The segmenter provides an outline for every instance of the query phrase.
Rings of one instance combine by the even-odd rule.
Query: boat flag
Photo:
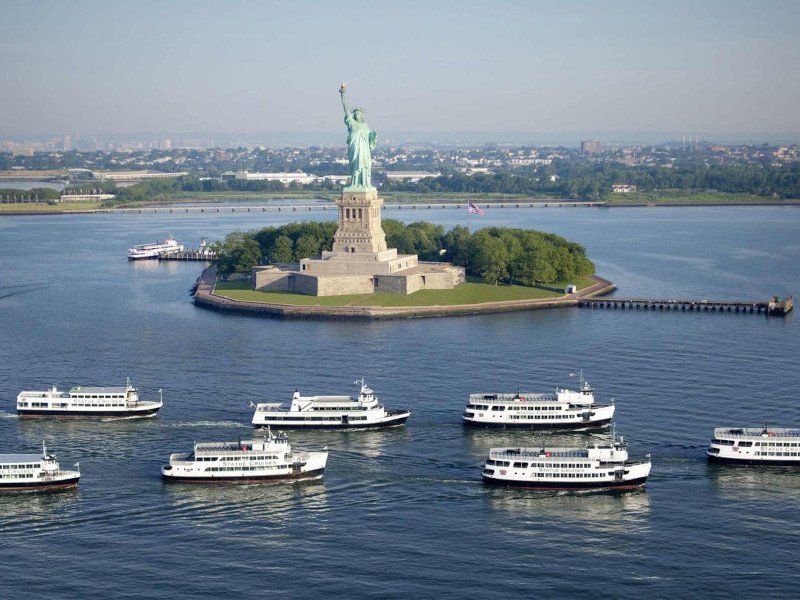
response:
[[[473,203],[471,201],[469,202],[468,203],[468,213],[471,214],[477,214],[481,216],[484,216],[484,210],[483,210],[478,207]]]

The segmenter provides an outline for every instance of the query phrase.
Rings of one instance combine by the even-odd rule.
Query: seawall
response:
[[[579,300],[609,294],[617,288],[613,283],[597,276],[593,276],[594,284],[575,293],[549,299],[507,301],[460,305],[434,306],[385,307],[377,306],[315,306],[263,303],[235,300],[213,293],[216,278],[216,268],[212,266],[204,270],[198,281],[194,297],[194,305],[224,312],[278,318],[342,320],[359,320],[364,321],[394,319],[456,316],[486,314],[577,306]]]

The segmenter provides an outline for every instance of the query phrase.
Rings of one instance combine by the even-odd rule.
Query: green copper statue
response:
[[[364,110],[357,107],[351,111],[348,108],[345,95],[346,84],[342,83],[340,89],[341,99],[345,114],[344,121],[348,130],[348,136],[347,141],[351,180],[347,190],[370,190],[375,189],[371,183],[371,151],[376,147],[377,132],[371,130],[364,120]]]

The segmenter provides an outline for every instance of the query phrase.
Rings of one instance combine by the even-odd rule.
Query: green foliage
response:
[[[226,236],[224,242],[212,245],[212,249],[218,253],[215,261],[220,272],[224,274],[235,273],[249,273],[254,266],[258,265],[262,257],[260,247],[250,232],[244,232],[237,229]]]
[[[389,248],[397,248],[400,254],[416,254],[424,261],[447,261],[465,268],[468,275],[480,277],[487,283],[504,282],[528,286],[543,283],[583,280],[594,274],[594,265],[586,256],[584,247],[554,234],[535,231],[502,227],[484,228],[472,234],[463,226],[457,226],[446,233],[442,226],[426,222],[415,222],[408,225],[393,219],[384,219],[382,223]],[[222,242],[214,245],[218,252],[217,265],[220,273],[247,272],[262,260],[274,263],[289,263],[318,256],[322,250],[331,250],[337,225],[336,221],[294,223],[247,232],[234,231]]]
[[[44,202],[58,200],[60,197],[60,191],[52,188],[34,188],[26,190],[11,188],[0,188],[0,199],[6,202],[37,201]]]

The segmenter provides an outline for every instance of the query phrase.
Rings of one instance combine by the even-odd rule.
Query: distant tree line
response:
[[[504,282],[531,286],[540,283],[552,283],[586,278],[594,273],[594,265],[587,257],[583,246],[557,235],[530,230],[501,227],[485,228],[471,234],[466,227],[458,226],[446,232],[442,226],[426,222],[416,222],[406,225],[397,220],[387,219],[382,221],[388,247],[395,248],[402,254],[416,254],[424,261],[446,261],[464,267],[468,275],[479,277],[486,283]],[[294,223],[245,232],[237,230],[229,234],[224,240],[213,245],[217,253],[216,264],[221,274],[248,273],[259,264],[298,262],[301,258],[317,257],[322,250],[331,250],[337,225],[335,221]]]
[[[27,190],[12,188],[0,188],[0,201],[5,203],[24,202],[52,202],[59,199],[61,193],[58,189],[38,187]]]
[[[413,182],[391,180],[381,174],[376,177],[383,191],[400,191],[426,193],[497,193],[539,195],[554,195],[565,198],[588,200],[599,200],[610,194],[613,183],[635,184],[640,191],[672,190],[693,191],[711,190],[729,193],[739,193],[795,199],[800,197],[800,162],[777,166],[758,164],[736,165],[695,165],[686,169],[654,166],[627,166],[616,163],[580,163],[559,161],[552,166],[500,171],[493,174],[478,173],[470,175],[455,171]]]
[[[634,184],[641,192],[672,191],[694,192],[710,190],[727,193],[743,193],[767,197],[791,199],[800,199],[800,162],[778,166],[759,164],[731,165],[693,165],[682,168],[668,168],[656,166],[628,166],[607,162],[589,163],[558,160],[553,165],[529,167],[468,175],[459,171],[444,169],[443,175],[421,179],[416,182],[392,180],[377,171],[372,178],[383,192],[484,194],[490,193],[569,198],[575,200],[601,200],[610,195],[613,183]],[[103,192],[115,194],[117,198],[105,204],[112,205],[163,200],[167,201],[178,194],[188,192],[279,192],[289,190],[315,190],[323,192],[338,192],[342,186],[328,180],[307,185],[294,184],[286,185],[278,181],[224,180],[188,175],[174,178],[149,180],[126,187],[117,187],[111,182],[84,182],[79,186],[99,186]],[[10,190],[3,190],[0,194],[7,196]]]

